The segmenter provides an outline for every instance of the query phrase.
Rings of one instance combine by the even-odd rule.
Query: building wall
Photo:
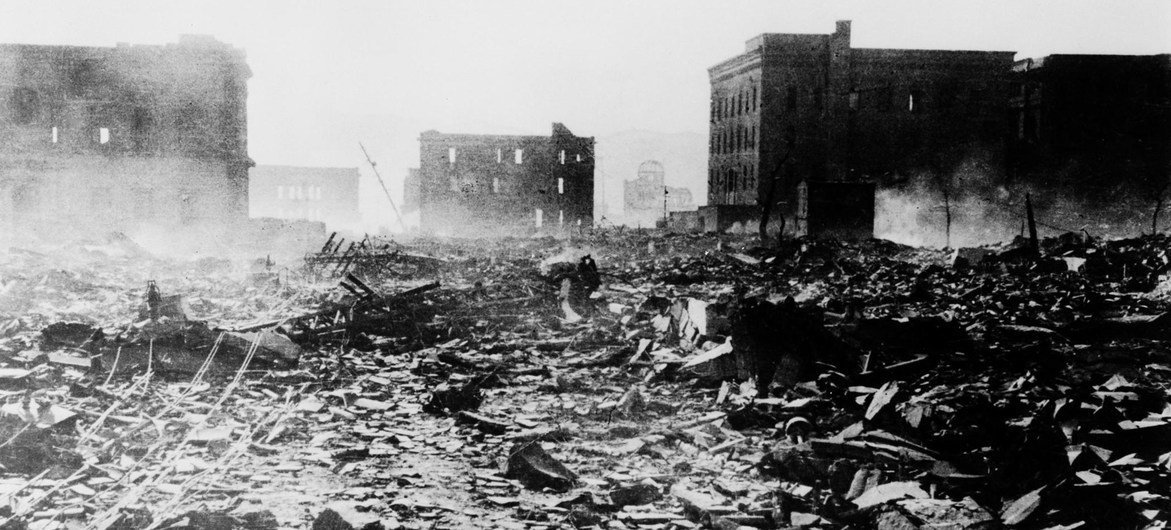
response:
[[[0,45],[0,134],[5,140],[0,146],[0,205],[9,206],[0,217],[9,229],[59,232],[63,229],[84,232],[131,229],[140,225],[223,224],[247,219],[247,175],[246,80],[251,76],[242,52],[208,37],[183,36],[179,43],[160,46],[75,47],[63,46]]]
[[[324,222],[331,229],[350,228],[360,223],[359,206],[359,172],[357,168],[326,168],[260,165],[251,169],[249,181],[250,218],[267,217],[282,219],[300,219]]]
[[[894,181],[922,171],[952,169],[973,153],[993,153],[993,160],[1002,160],[1004,115],[997,98],[1003,92],[1012,52],[857,49],[850,46],[850,22],[841,20],[832,35],[764,34],[747,41],[746,52],[708,69],[712,85],[708,202],[712,205],[755,205],[764,200],[774,179],[778,184],[772,201],[788,217],[794,216],[798,205],[797,186],[801,181]],[[912,109],[908,103],[913,94],[916,103]]]
[[[593,218],[594,164],[593,137],[576,137],[562,125],[555,123],[551,137],[443,134],[435,131],[424,132],[420,137],[419,200],[421,229],[427,232],[452,235],[503,235],[591,226]]]
[[[1171,54],[1148,56],[1076,55],[1054,55],[1043,58],[1019,60],[1013,68],[1009,98],[1010,113],[1008,130],[1009,162],[1012,178],[1030,185],[1082,190],[1085,196],[1111,202],[1138,199],[1145,200],[1171,177]]]

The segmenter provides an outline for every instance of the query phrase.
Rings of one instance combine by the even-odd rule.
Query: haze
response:
[[[252,1],[244,2],[6,2],[0,5],[0,42],[110,46],[118,42],[153,44],[175,42],[180,34],[208,34],[246,51],[253,76],[249,84],[249,152],[258,164],[363,167],[362,212],[371,227],[390,222],[385,199],[366,167],[357,142],[365,143],[398,199],[406,169],[418,165],[418,133],[424,130],[477,133],[548,134],[551,121],[562,121],[576,134],[603,138],[632,130],[708,133],[708,67],[742,51],[745,39],[763,32],[828,33],[837,19],[852,19],[855,47],[1003,50],[1019,51],[1018,58],[1055,53],[1153,54],[1171,52],[1171,3],[1163,1],[827,2],[700,2],[675,0],[638,2],[444,1],[383,2],[373,1],[329,2]],[[608,174],[603,186],[609,203],[627,175]],[[695,183],[673,181],[669,170],[668,185],[688,185],[701,203],[706,192]]]

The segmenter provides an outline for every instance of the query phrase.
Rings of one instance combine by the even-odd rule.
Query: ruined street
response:
[[[0,414],[4,528],[940,528],[1136,528],[1157,526],[1167,519],[1171,431],[1171,327],[1165,315],[1169,242],[1164,236],[1101,243],[1071,234],[1042,241],[1040,257],[1021,244],[949,252],[916,249],[882,241],[795,240],[769,250],[744,237],[603,231],[575,239],[365,241],[347,249],[333,240],[305,258],[171,260],[151,255],[126,238],[113,237],[87,245],[9,249],[0,256]]]

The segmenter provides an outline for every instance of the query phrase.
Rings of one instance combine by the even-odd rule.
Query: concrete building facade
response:
[[[420,166],[417,172],[417,194],[421,230],[428,233],[463,236],[484,236],[526,234],[536,231],[551,232],[591,226],[593,221],[594,176],[594,138],[574,136],[563,124],[553,123],[551,136],[442,134],[436,131],[426,131],[420,135]]]
[[[247,81],[251,74],[242,51],[207,36],[182,36],[178,42],[161,46],[119,45],[112,47],[0,45],[0,134],[5,140],[0,146],[0,226],[7,230],[50,233],[131,230],[139,226],[170,227],[218,226],[247,220],[248,169],[252,164],[247,151]]]
[[[299,219],[324,222],[330,229],[353,229],[362,221],[359,211],[359,172],[357,168],[300,167],[291,166],[259,165],[251,169],[249,176],[249,215],[254,218],[265,217],[281,219]]]
[[[798,211],[798,185],[802,182],[854,182],[890,179],[920,171],[945,168],[976,154],[1002,158],[1004,119],[1002,103],[1013,52],[988,52],[851,48],[850,21],[839,21],[833,34],[763,34],[746,41],[746,51],[709,69],[711,88],[708,193],[707,219],[718,219],[721,209],[742,217],[744,206],[760,207],[774,179],[778,185],[772,201],[786,220],[794,221]],[[797,230],[801,223],[786,222],[787,230]],[[727,224],[716,221],[708,229]]]

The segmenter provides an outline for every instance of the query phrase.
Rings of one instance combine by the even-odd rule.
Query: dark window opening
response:
[[[823,109],[823,89],[819,87],[813,90],[813,98],[814,108],[820,113]]]
[[[877,109],[883,111],[889,111],[891,106],[892,96],[892,91],[889,86],[885,86],[876,91],[875,96],[876,101],[875,101]]]
[[[18,88],[11,94],[10,107],[14,120],[21,125],[28,125],[33,123],[38,117],[38,96],[35,90],[27,88]]]
[[[134,149],[139,151],[144,150],[150,145],[150,134],[153,122],[151,115],[146,109],[141,107],[134,109],[132,116],[132,133],[131,137]]]
[[[97,65],[95,60],[86,60],[77,63],[69,73],[67,90],[70,96],[80,97],[88,94],[93,86],[97,84]]]
[[[797,106],[797,91],[796,87],[791,86],[787,88],[786,101],[786,106],[787,110],[796,110]]]
[[[941,83],[938,89],[937,94],[938,108],[949,109],[954,107],[958,98],[958,87],[956,81],[946,81]]]

